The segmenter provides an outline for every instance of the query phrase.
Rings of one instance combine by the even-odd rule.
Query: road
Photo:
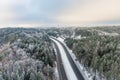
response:
[[[73,60],[69,53],[69,52],[65,46],[64,46],[62,42],[61,42],[55,38],[52,37],[51,39],[54,43],[57,51],[57,59],[58,61],[59,59],[58,64],[59,69],[58,69],[60,77],[60,80],[84,80],[84,79],[81,73],[76,65]]]
[[[54,44],[56,49],[57,55],[56,56],[57,66],[59,74],[59,76],[60,80],[68,80],[68,79],[65,72],[62,62],[62,59],[61,58],[59,49],[55,42],[53,41]]]

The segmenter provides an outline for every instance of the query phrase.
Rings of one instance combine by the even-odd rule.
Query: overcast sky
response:
[[[74,26],[81,25],[114,25],[112,24],[116,25],[120,24],[120,0],[0,0],[0,27],[16,27],[14,26],[22,27],[24,26],[27,27],[37,26],[35,27],[42,26],[47,26],[66,25],[76,25]]]

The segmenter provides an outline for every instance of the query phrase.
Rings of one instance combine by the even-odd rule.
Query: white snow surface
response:
[[[59,75],[57,67],[57,62],[55,62],[56,67],[54,69],[54,74],[55,78],[53,79],[57,80],[61,80],[59,78]]]
[[[62,60],[63,63],[62,63],[64,67],[68,80],[78,80],[71,66],[66,54],[61,44],[57,41],[51,38],[57,45],[60,51],[61,56]],[[62,39],[61,38],[61,40],[62,40]]]
[[[99,35],[103,35],[110,36],[118,36],[119,34],[115,32],[111,32],[111,33],[105,31],[93,29],[96,31],[97,31]]]

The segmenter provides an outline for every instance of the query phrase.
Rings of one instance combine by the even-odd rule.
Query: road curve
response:
[[[53,42],[56,49],[57,55],[56,54],[57,67],[59,74],[59,79],[62,80],[68,80],[68,79],[65,72],[64,68],[62,64],[62,60],[60,54],[59,48],[58,47],[54,41],[51,42]]]
[[[56,49],[59,49],[60,56],[62,60],[63,65],[66,75],[68,79],[69,80],[84,80],[83,75],[82,77],[81,73],[77,67],[69,53],[69,52],[65,46],[64,47],[63,43],[58,40],[57,39],[52,37],[53,38],[49,38],[56,44]],[[57,53],[58,53],[58,52],[57,51]]]

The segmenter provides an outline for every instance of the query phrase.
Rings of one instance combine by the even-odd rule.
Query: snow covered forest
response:
[[[57,29],[49,30],[48,34],[55,36],[59,36],[64,39],[64,40],[67,45],[73,52],[76,55],[77,59],[83,66],[87,72],[91,74],[90,77],[92,76],[93,79],[91,80],[120,80],[120,28],[119,26],[116,26],[112,27],[105,27],[83,28],[72,28],[74,27],[68,28],[63,28]],[[54,35],[57,33],[59,35]]]
[[[98,80],[98,76],[99,78],[99,80],[120,80],[120,27],[107,27],[101,28],[103,27],[100,27],[96,28],[81,28],[73,29],[71,33],[71,30],[65,31],[66,32],[70,32],[67,34],[65,32],[64,35],[65,39],[65,41],[67,45],[73,52],[77,57],[79,61],[89,73],[95,73],[90,75],[93,76],[93,80]],[[63,36],[63,35],[60,36],[64,37]],[[65,34],[67,35],[65,36]]]
[[[58,69],[56,63],[60,65],[63,63],[57,63],[56,55],[55,46],[50,38],[51,36],[57,39],[61,38],[62,39],[64,40],[64,44],[68,47],[77,58],[76,61],[78,61],[84,68],[83,73],[86,69],[88,76],[91,78],[88,80],[120,80],[120,27],[95,27],[91,28],[87,27],[85,28],[81,27],[73,27],[69,28],[47,28],[43,29],[37,28],[1,28],[0,31],[0,80],[60,80],[58,76],[61,76],[58,74],[56,74],[56,70],[59,74],[59,70],[54,69]]]
[[[14,29],[8,28],[4,29],[0,29],[0,38],[1,42],[0,57],[0,80],[53,80],[54,66],[54,61],[55,61],[53,49],[50,41],[48,37],[43,33],[38,30],[34,29],[28,29],[16,28]]]

